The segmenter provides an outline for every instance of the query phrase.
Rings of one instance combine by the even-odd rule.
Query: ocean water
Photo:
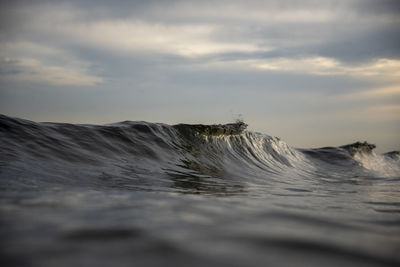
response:
[[[365,143],[315,149],[295,149],[278,138],[245,130],[245,124],[211,126],[203,125],[170,125],[128,121],[106,125],[82,125],[59,123],[39,123],[0,115],[0,256],[1,266],[239,266],[400,266],[400,155],[395,151],[381,155],[375,153],[372,145]]]

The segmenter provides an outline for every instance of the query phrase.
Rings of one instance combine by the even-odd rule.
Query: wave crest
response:
[[[128,121],[105,125],[83,125],[60,123],[40,123],[1,116],[0,123],[1,150],[5,152],[0,157],[1,169],[24,183],[29,179],[36,177],[35,183],[40,184],[58,181],[68,184],[97,184],[103,186],[139,187],[154,186],[170,186],[171,180],[181,185],[184,179],[201,179],[201,185],[211,183],[214,187],[221,186],[226,188],[226,182],[235,185],[246,183],[267,183],[284,179],[315,179],[326,178],[396,176],[399,172],[399,152],[394,152],[384,155],[376,155],[372,144],[358,142],[353,144],[339,147],[312,149],[295,149],[278,138],[247,131],[245,122],[222,125],[198,125],[180,124],[172,126],[164,124]]]

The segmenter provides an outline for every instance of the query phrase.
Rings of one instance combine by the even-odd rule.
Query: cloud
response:
[[[353,0],[343,1],[306,1],[186,1],[121,1],[111,4],[104,1],[89,1],[27,2],[23,4],[8,3],[1,13],[4,22],[1,30],[5,33],[3,40],[14,39],[18,41],[22,38],[34,42],[45,42],[49,45],[67,47],[72,50],[76,47],[84,47],[88,49],[101,49],[109,53],[161,53],[181,56],[189,58],[197,58],[205,56],[220,57],[225,54],[229,54],[231,58],[235,55],[253,57],[269,51],[280,57],[301,57],[312,55],[343,61],[360,61],[381,58],[399,57],[398,34],[400,20],[394,1],[384,1],[383,8],[378,8],[379,12],[372,12],[368,7],[375,7],[374,2]]]
[[[159,18],[164,19],[164,21],[209,21],[213,23],[226,21],[232,23],[236,22],[245,23],[309,23],[320,23],[334,21],[337,17],[338,13],[333,9],[329,9],[318,6],[287,6],[283,7],[279,3],[272,1],[249,1],[245,2],[239,1],[232,1],[228,3],[224,1],[203,3],[189,1],[177,3],[168,7],[163,6],[154,8],[151,12]]]
[[[0,69],[2,70],[1,75],[7,79],[10,79],[21,82],[31,82],[46,83],[58,86],[92,86],[103,82],[103,78],[86,74],[84,70],[75,69],[58,66],[44,65],[42,63],[35,59],[28,58],[16,60],[4,58],[1,63]]]
[[[368,118],[369,120],[384,121],[395,121],[399,122],[400,120],[400,105],[396,104],[398,105],[377,105],[371,106],[365,109],[362,115],[364,118]]]
[[[379,88],[372,89],[368,90],[364,90],[356,92],[349,93],[342,96],[344,99],[351,100],[369,99],[373,99],[375,100],[379,98],[387,98],[400,97],[400,85],[394,85],[394,86]]]
[[[257,69],[272,71],[294,72],[301,73],[307,73],[317,75],[341,75],[356,76],[373,77],[381,79],[399,79],[400,75],[400,60],[382,58],[366,64],[350,65],[345,64],[333,58],[329,58],[316,56],[315,57],[295,58],[274,58],[263,60],[256,60],[242,61]]]
[[[90,63],[78,58],[73,54],[60,48],[43,44],[25,41],[19,42],[8,42],[0,43],[0,77],[6,79],[10,79],[14,81],[29,82],[46,83],[58,86],[64,85],[69,86],[93,86],[103,82],[103,78],[89,73],[92,65]]]
[[[60,26],[57,31],[62,37],[74,40],[78,40],[91,46],[100,46],[108,50],[120,51],[131,52],[129,51],[144,52],[161,52],[191,57],[206,54],[236,51],[247,52],[256,51],[257,47],[253,44],[245,42],[227,43],[229,42],[215,42],[211,37],[218,27],[211,25],[167,25],[126,20],[114,20],[112,21],[104,21],[85,24],[76,24]]]

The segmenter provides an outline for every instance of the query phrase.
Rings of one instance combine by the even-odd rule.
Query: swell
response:
[[[224,125],[194,125],[182,124],[171,126],[165,124],[127,121],[108,125],[83,125],[60,123],[40,123],[9,117],[2,115],[0,119],[0,132],[1,142],[0,169],[2,176],[14,177],[13,183],[25,185],[32,182],[32,176],[36,186],[57,183],[86,185],[107,188],[141,189],[168,188],[183,191],[206,191],[213,188],[222,192],[240,192],[244,183],[267,183],[285,178],[290,179],[328,177],[389,177],[399,175],[399,152],[393,152],[383,155],[376,155],[373,150],[374,146],[367,143],[357,143],[340,147],[330,147],[315,149],[294,149],[278,138],[245,130],[247,125],[242,122]],[[3,186],[7,183],[3,178]]]

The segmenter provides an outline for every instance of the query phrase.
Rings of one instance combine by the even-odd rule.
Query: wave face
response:
[[[1,116],[0,121],[1,150],[0,163],[1,216],[3,242],[13,245],[3,251],[3,257],[9,265],[72,265],[82,261],[98,265],[118,262],[122,265],[133,262],[149,265],[200,265],[228,266],[235,262],[248,266],[268,265],[299,266],[327,265],[370,266],[397,265],[400,261],[400,155],[395,151],[381,155],[374,153],[374,145],[358,142],[350,145],[312,149],[296,149],[275,137],[247,131],[244,123],[221,125],[171,125],[128,121],[106,125],[82,125],[59,123],[41,123]],[[76,248],[91,245],[78,253]]]

